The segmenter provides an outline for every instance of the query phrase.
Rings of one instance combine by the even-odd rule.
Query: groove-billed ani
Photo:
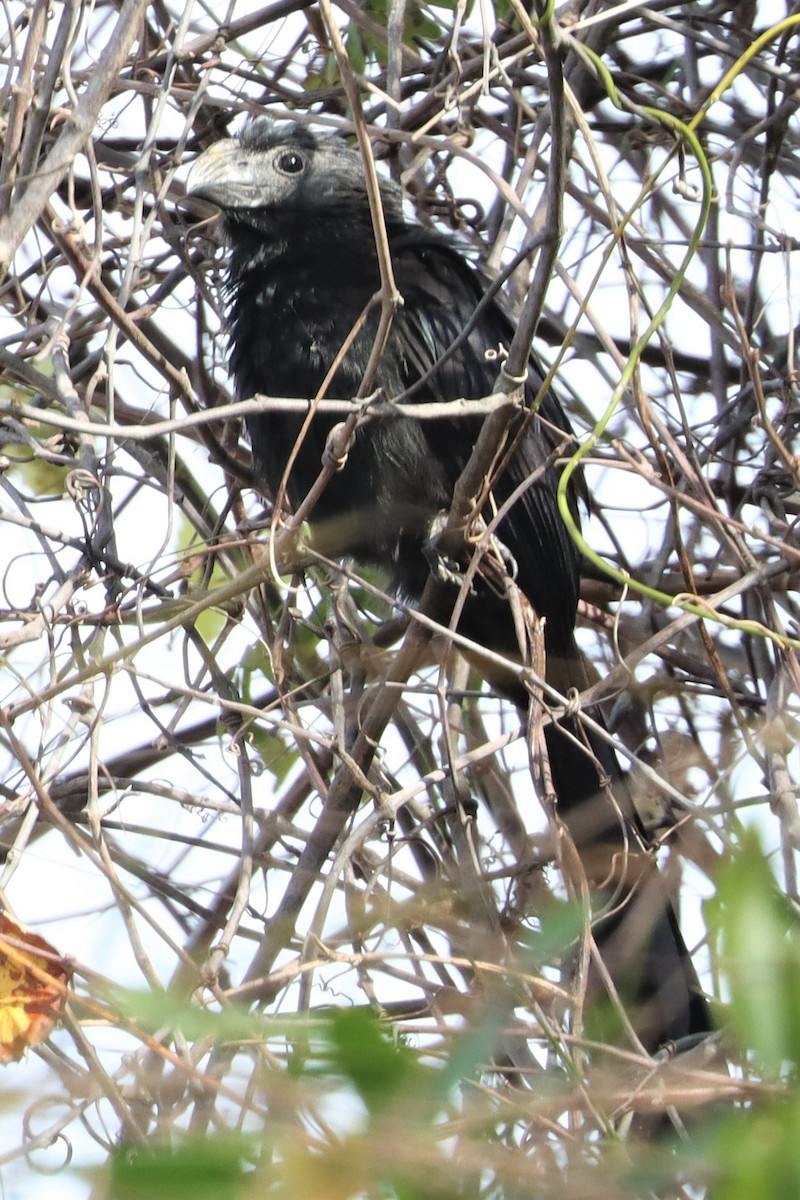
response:
[[[239,394],[314,399],[327,378],[325,396],[349,400],[359,391],[378,327],[380,274],[361,156],[338,137],[318,137],[299,125],[278,126],[259,118],[237,138],[218,141],[201,155],[190,172],[188,191],[220,207],[232,249],[229,272],[231,365]],[[589,879],[616,908],[594,929],[607,969],[633,1010],[634,1028],[648,1047],[709,1028],[709,1016],[690,960],[615,756],[606,743],[569,720],[547,726],[546,737],[558,809],[580,851]],[[431,572],[430,530],[451,505],[455,485],[471,455],[481,425],[478,417],[418,421],[397,415],[373,420],[359,428],[344,466],[331,479],[312,510],[312,524],[323,526],[334,552],[387,568],[398,594],[418,600]],[[513,328],[496,300],[483,303],[486,288],[479,274],[447,238],[406,218],[399,188],[383,181],[381,191],[394,275],[401,297],[374,381],[389,399],[405,394],[418,403],[490,396],[498,373],[498,353],[511,342]],[[516,582],[538,615],[544,619],[547,678],[557,688],[586,687],[586,676],[574,636],[580,558],[557,509],[555,451],[569,435],[569,424],[552,390],[531,410],[543,379],[531,358],[525,392],[528,409],[516,419],[483,513],[487,520],[518,488],[520,493],[496,529],[506,557],[516,565]],[[319,476],[326,438],[337,418],[316,416],[298,444],[304,417],[277,411],[247,419],[257,477],[274,497],[289,464],[287,497],[296,506]],[[465,604],[458,629],[473,640],[511,657],[520,654],[511,609],[499,590],[478,582]]]

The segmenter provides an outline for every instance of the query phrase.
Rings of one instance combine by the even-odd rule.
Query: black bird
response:
[[[194,162],[187,191],[220,207],[232,250],[229,269],[231,366],[239,394],[314,399],[325,381],[327,398],[352,399],[359,391],[378,328],[380,274],[361,155],[338,136],[318,136],[298,124],[279,126],[264,117],[251,122],[238,137],[216,142]],[[580,851],[589,881],[616,905],[594,928],[610,976],[631,1008],[634,1027],[647,1048],[710,1029],[710,1019],[693,967],[616,757],[603,739],[584,732],[572,718],[548,726],[545,734],[559,812]],[[455,485],[473,450],[482,422],[476,417],[417,421],[397,414],[360,426],[343,468],[331,478],[310,516],[313,525],[326,528],[336,553],[387,569],[396,594],[418,601],[431,572],[431,533],[451,505]],[[498,354],[511,343],[513,325],[497,301],[485,302],[486,282],[450,239],[407,218],[400,189],[382,180],[381,195],[394,276],[403,301],[395,313],[374,381],[389,400],[405,394],[417,404],[492,395],[498,372]],[[571,436],[569,422],[551,389],[533,410],[543,375],[531,357],[525,393],[528,409],[517,418],[485,509],[486,521],[519,488],[520,494],[496,529],[506,559],[516,565],[516,583],[544,624],[547,679],[561,690],[586,687],[586,673],[574,637],[580,558],[558,511],[556,450]],[[257,478],[274,498],[293,455],[286,495],[297,506],[319,475],[327,436],[339,418],[316,416],[298,445],[303,416],[274,412],[247,419]],[[499,590],[479,582],[464,606],[458,631],[493,650],[519,657],[518,640],[509,604]],[[525,694],[510,681],[505,688],[519,703]]]

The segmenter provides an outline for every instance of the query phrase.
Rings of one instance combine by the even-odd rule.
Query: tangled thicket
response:
[[[318,129],[369,130],[376,160],[403,185],[422,219],[450,226],[493,276],[530,244],[504,289],[522,324],[538,314],[537,351],[552,366],[580,441],[592,505],[580,624],[617,737],[638,783],[708,991],[736,1004],[736,969],[706,951],[708,913],[724,924],[744,887],[728,863],[757,860],[746,830],[757,825],[778,886],[758,895],[791,945],[797,891],[795,521],[797,506],[794,237],[799,142],[797,20],[780,3],[568,4],[550,13],[511,3],[426,6],[416,0],[210,5],[126,1],[74,7],[37,1],[4,8],[0,179],[2,535],[0,746],[4,909],[76,960],[65,1017],[53,1036],[10,1073],[0,1164],[10,1179],[75,1152],[80,1163],[115,1158],[121,1196],[145,1149],[208,1133],[236,1181],[243,1161],[276,1196],[492,1196],[645,1194],[653,1179],[624,1182],[645,1128],[621,1115],[678,1105],[682,1116],[763,1098],[764,1051],[732,1074],[709,1052],[663,1064],[591,1041],[602,1027],[582,1008],[582,973],[557,976],[558,962],[590,953],[579,874],[530,778],[538,770],[519,717],[450,654],[408,673],[407,624],[375,578],[329,562],[292,575],[303,547],[270,529],[270,507],[254,492],[240,406],[232,408],[222,321],[224,252],[217,230],[183,196],[182,163],[256,110],[311,121]],[[352,814],[322,879],[296,868],[333,804]],[[404,1039],[396,1046],[363,1016],[371,1010]],[[746,999],[733,1023],[747,1042]],[[716,1168],[694,1163],[698,1187]],[[795,1043],[771,1051],[790,1061]]]

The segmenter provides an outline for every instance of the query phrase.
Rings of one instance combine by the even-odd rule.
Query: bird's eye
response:
[[[295,175],[300,173],[303,169],[305,164],[303,158],[296,152],[289,151],[281,154],[276,161],[277,170],[287,175]]]

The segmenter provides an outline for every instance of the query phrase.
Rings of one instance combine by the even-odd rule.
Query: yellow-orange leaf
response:
[[[6,917],[0,915],[0,1064],[20,1059],[27,1048],[44,1040],[49,1034],[62,1013],[66,996],[66,987],[71,975],[71,966],[42,938],[24,929]]]

